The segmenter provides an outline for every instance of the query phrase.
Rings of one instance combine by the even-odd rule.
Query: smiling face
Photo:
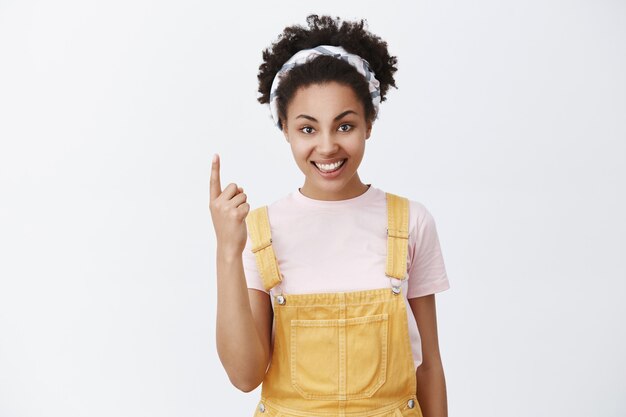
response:
[[[370,137],[372,124],[365,119],[363,105],[354,92],[351,87],[335,82],[316,84],[301,88],[296,92],[287,108],[287,124],[283,126],[283,133],[290,144],[295,161],[305,176],[305,183],[300,189],[301,193],[308,197],[321,200],[341,200],[355,197],[365,192],[368,187],[360,181],[357,171],[365,152],[365,141]],[[337,168],[337,162],[342,164]]]

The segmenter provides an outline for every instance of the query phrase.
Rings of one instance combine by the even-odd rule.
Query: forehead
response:
[[[320,84],[314,84],[298,89],[290,102],[288,111],[289,115],[294,117],[302,113],[314,116],[328,115],[333,117],[342,111],[351,108],[362,115],[362,105],[351,87],[335,82]]]

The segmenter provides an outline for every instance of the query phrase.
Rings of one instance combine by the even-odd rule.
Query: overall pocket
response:
[[[388,327],[388,313],[343,319],[309,320],[291,320],[290,361],[291,384],[305,399],[325,399],[329,400],[369,398],[382,386],[386,379],[387,369]]]

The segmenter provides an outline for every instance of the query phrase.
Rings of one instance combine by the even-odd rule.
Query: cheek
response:
[[[299,163],[306,163],[306,160],[310,152],[309,148],[300,144],[295,144],[297,145],[292,145],[292,152],[294,157],[298,162]]]
[[[357,159],[363,155],[365,150],[365,146],[364,143],[356,143],[349,145],[346,149],[346,150],[353,158]]]

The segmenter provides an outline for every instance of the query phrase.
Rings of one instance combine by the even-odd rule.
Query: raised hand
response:
[[[247,236],[247,231],[245,219],[250,209],[250,205],[246,201],[247,195],[243,192],[243,188],[234,183],[229,183],[222,192],[220,182],[220,159],[218,154],[214,154],[212,163],[210,179],[210,196],[209,207],[216,236],[218,251],[227,256],[240,256],[245,248]]]

